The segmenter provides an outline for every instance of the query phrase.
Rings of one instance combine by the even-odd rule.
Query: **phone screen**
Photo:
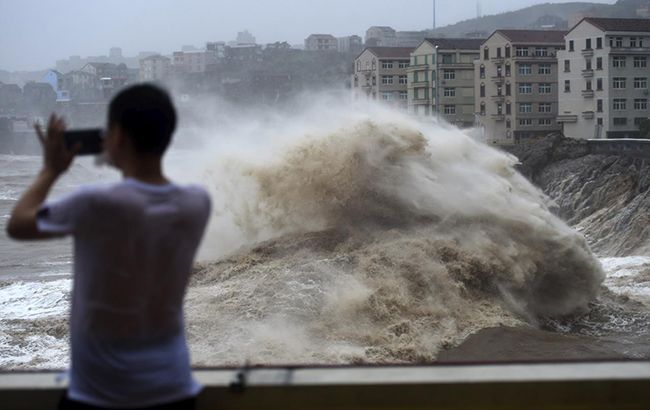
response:
[[[81,148],[77,153],[77,155],[95,155],[102,152],[103,133],[102,129],[96,129],[73,130],[66,131],[64,135],[67,149],[72,149],[79,143],[81,144]]]

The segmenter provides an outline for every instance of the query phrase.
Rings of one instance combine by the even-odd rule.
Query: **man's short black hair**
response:
[[[108,121],[109,127],[119,125],[132,140],[137,153],[162,155],[169,144],[176,125],[176,113],[169,94],[165,90],[150,84],[138,84],[125,89],[118,93],[111,102],[109,108]]]

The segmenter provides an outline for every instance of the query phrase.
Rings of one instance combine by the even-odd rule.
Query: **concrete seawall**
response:
[[[650,159],[650,139],[591,139],[587,141],[589,152],[590,154],[613,155],[617,155],[638,158],[646,158]]]

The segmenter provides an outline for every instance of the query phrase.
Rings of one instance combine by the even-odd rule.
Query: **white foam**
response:
[[[16,282],[2,288],[0,288],[0,320],[25,319],[34,319],[55,316],[65,315],[69,308],[69,302],[68,297],[73,282],[69,279],[59,279],[59,280],[40,282]]]
[[[599,259],[607,275],[604,283],[609,289],[618,294],[629,296],[641,301],[650,302],[650,281],[642,275],[644,271],[650,270],[650,256],[632,256],[628,257],[604,258]]]

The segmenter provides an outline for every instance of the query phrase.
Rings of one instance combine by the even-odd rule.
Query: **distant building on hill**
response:
[[[139,77],[140,81],[165,81],[170,77],[171,71],[171,59],[167,57],[159,55],[155,55],[146,57],[140,60]]]
[[[338,41],[333,35],[329,34],[312,34],[305,39],[305,50],[310,51],[338,51]]]
[[[366,31],[365,40],[366,47],[394,47],[398,46],[397,33],[393,28],[386,26],[372,26]]]
[[[349,36],[343,37],[338,38],[338,51],[341,52],[360,53],[363,49],[363,40],[360,36],[356,35]]]

